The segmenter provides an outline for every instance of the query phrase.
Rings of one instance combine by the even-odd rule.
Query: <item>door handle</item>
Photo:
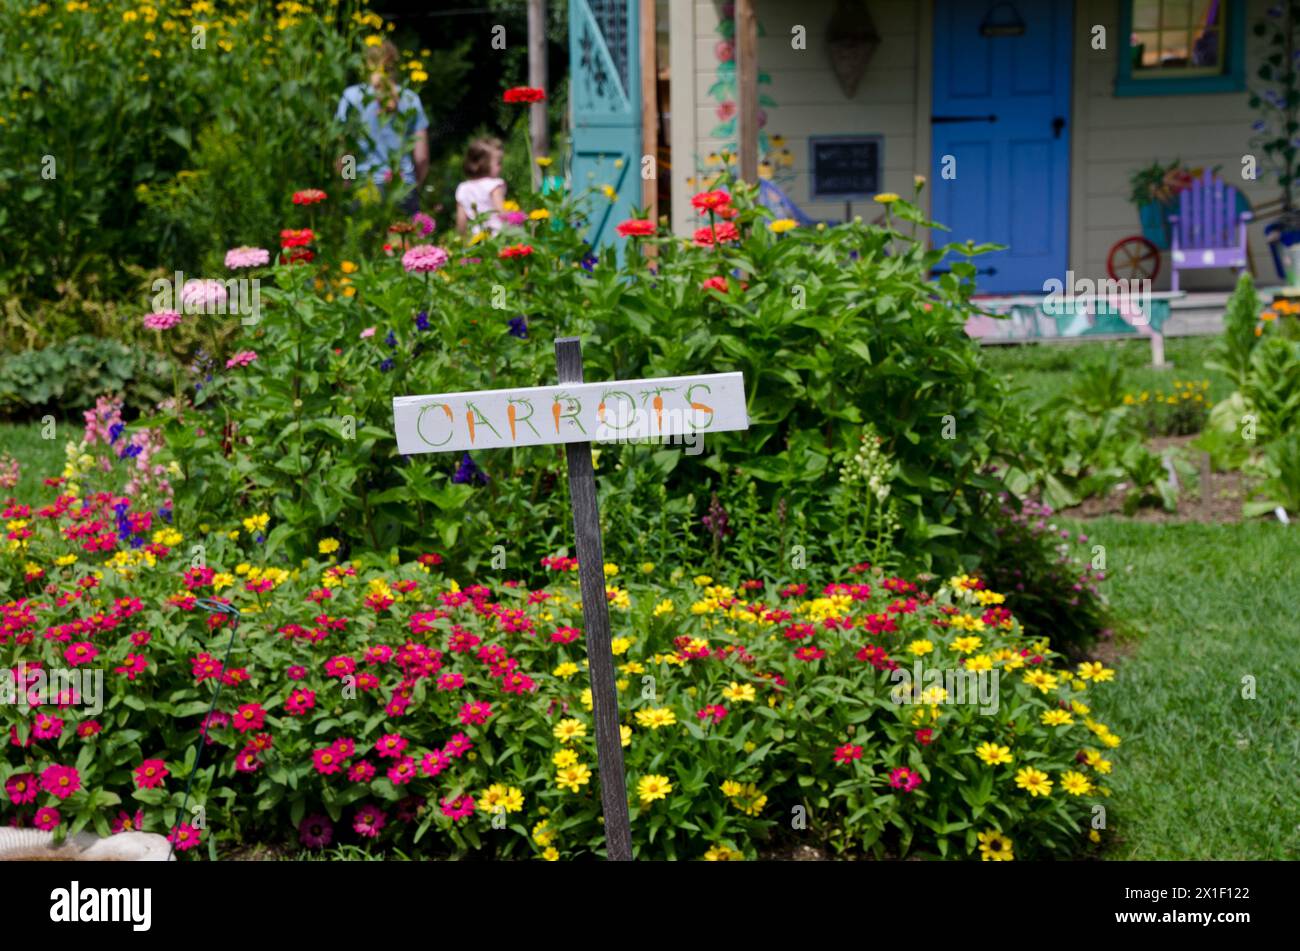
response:
[[[932,115],[931,119],[932,123],[937,124],[975,122],[997,122],[997,116],[993,114],[983,116],[941,115]]]
[[[1055,139],[1059,139],[1065,126],[1066,122],[1065,118],[1061,116],[1056,116],[1052,121],[1053,136]]]

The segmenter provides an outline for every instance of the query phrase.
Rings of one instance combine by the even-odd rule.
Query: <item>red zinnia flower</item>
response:
[[[691,199],[691,204],[702,213],[710,211],[716,211],[731,204],[731,197],[728,192],[721,190],[713,190],[694,195]]]
[[[504,247],[499,253],[499,258],[505,259],[519,257],[525,257],[533,254],[533,248],[529,245],[521,244]]]
[[[299,247],[303,247],[309,244],[314,240],[315,236],[311,229],[285,229],[280,232],[281,247],[285,249]]]
[[[513,104],[531,104],[546,100],[545,91],[540,88],[519,86],[508,89],[503,93],[503,102]]]
[[[258,703],[241,705],[232,719],[232,724],[236,730],[242,733],[251,730],[259,730],[264,726],[265,712]]]
[[[703,227],[696,230],[693,237],[694,242],[697,246],[706,247],[719,243],[738,240],[739,236],[738,230],[734,224],[724,221],[712,227]]]
[[[638,237],[655,235],[656,229],[656,222],[646,219],[628,219],[618,224],[615,229],[619,235],[625,237],[637,236]]]
[[[327,199],[327,195],[323,190],[313,188],[298,191],[293,194],[292,202],[297,205],[309,205],[321,202]]]
[[[146,759],[134,771],[137,788],[152,789],[162,785],[165,778],[170,773],[162,759]]]
[[[863,754],[863,747],[858,745],[848,743],[836,748],[833,757],[834,762],[841,764],[848,764],[855,760],[861,759]]]

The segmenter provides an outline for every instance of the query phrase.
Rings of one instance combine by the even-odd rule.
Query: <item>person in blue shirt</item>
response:
[[[368,83],[349,86],[341,96],[335,119],[345,123],[351,114],[359,118],[361,133],[357,143],[357,174],[368,179],[383,192],[391,188],[395,161],[398,174],[405,188],[399,188],[399,207],[409,216],[419,211],[419,189],[428,174],[429,164],[428,121],[418,94],[397,82],[398,50],[391,41],[385,40],[379,46],[366,46],[365,59],[369,74]]]

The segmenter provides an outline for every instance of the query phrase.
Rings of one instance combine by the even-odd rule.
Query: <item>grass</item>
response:
[[[1210,380],[1209,399],[1216,403],[1230,395],[1234,388],[1225,376],[1204,366],[1216,337],[1185,337],[1166,339],[1166,360],[1174,365],[1169,369],[1150,368],[1150,346],[1146,339],[1130,340],[987,346],[981,351],[988,364],[1021,392],[1021,398],[1038,405],[1061,390],[1064,375],[1073,374],[1084,363],[1102,360],[1109,353],[1114,353],[1123,372],[1126,388],[1135,395],[1143,390],[1171,392],[1173,380]]]
[[[1119,662],[1117,680],[1105,694],[1103,720],[1125,740],[1115,753],[1109,857],[1116,859],[1296,859],[1300,857],[1300,669],[1295,659],[1300,648],[1300,561],[1296,557],[1296,527],[1262,522],[1222,525],[1133,523],[1115,518],[1090,522],[1086,531],[1106,547],[1111,576],[1110,593],[1116,614],[1139,633],[1131,656]],[[1242,698],[1248,678],[1253,678],[1255,699]]]
[[[46,430],[41,423],[19,423],[15,424],[0,424],[0,454],[8,454],[19,461],[21,468],[19,485],[8,493],[20,499],[30,499],[37,496],[44,478],[58,475],[64,467],[64,446],[69,440],[81,439],[80,427],[75,428],[69,423],[52,424],[52,430]],[[46,431],[50,431],[55,438],[43,438]]]

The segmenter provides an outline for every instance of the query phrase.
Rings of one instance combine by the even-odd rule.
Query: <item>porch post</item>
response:
[[[545,0],[528,0],[527,11],[528,37],[528,67],[529,85],[534,88],[546,89],[548,80]],[[550,151],[549,130],[547,118],[547,103],[543,101],[530,105],[529,129],[535,157],[548,156]],[[534,189],[540,188],[543,177],[541,167],[534,162],[530,172]]]
[[[651,177],[644,177],[645,165],[638,165],[636,173],[642,177],[642,203],[647,209],[647,218],[655,222],[658,217],[658,176],[662,173],[658,166],[659,156],[658,151],[659,127],[657,43],[656,28],[656,0],[639,0],[640,14],[641,81],[642,103],[642,145],[644,156],[651,156]]]
[[[755,0],[736,0],[734,17],[736,38],[739,175],[745,181],[754,184],[757,180],[758,156],[758,107],[757,20],[755,10]]]

